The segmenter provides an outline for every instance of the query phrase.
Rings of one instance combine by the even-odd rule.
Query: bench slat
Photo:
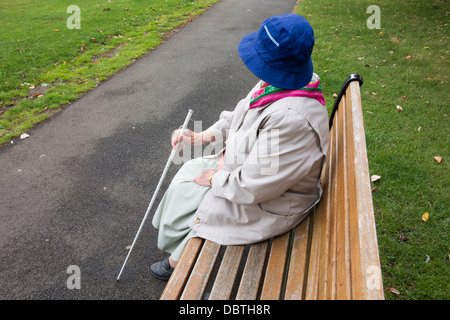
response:
[[[357,207],[356,202],[356,188],[355,163],[353,160],[355,156],[355,142],[348,144],[348,167],[347,167],[349,178],[348,189],[349,187],[349,220],[352,240],[351,243],[351,257],[352,263],[351,272],[351,276],[354,280],[352,286],[352,294],[353,298],[361,299],[361,285],[359,281],[355,281],[355,279],[359,279],[361,276],[360,251],[359,236],[358,228],[359,228]],[[349,110],[347,114],[347,122],[346,120],[347,134],[353,135],[353,131],[352,110]],[[351,95],[347,95],[346,100],[349,105],[351,102]]]
[[[330,194],[329,190],[331,177],[330,163],[332,163],[333,138],[334,134],[332,130],[330,133],[330,140],[326,162],[323,170],[321,179],[322,181],[323,194],[321,200],[317,206],[313,216],[313,226],[311,231],[312,233],[311,246],[309,254],[309,261],[305,291],[305,299],[310,300],[316,300],[318,299],[320,271],[324,268],[320,268],[321,264],[324,264],[325,254],[323,248],[328,242],[326,226],[327,214],[329,212]]]
[[[303,299],[307,268],[308,254],[308,246],[310,231],[311,216],[308,216],[300,225],[295,228],[294,234],[288,275],[284,297],[285,300],[299,300]]]
[[[264,265],[266,255],[268,248],[269,240],[267,240],[256,244],[253,244],[250,248],[246,263],[236,298],[236,300],[256,300],[260,281]]]
[[[274,238],[272,244],[269,258],[267,266],[266,273],[260,299],[263,300],[280,300],[284,283],[284,278],[285,270],[287,262],[290,239],[291,234],[292,233],[288,232],[282,235],[281,235]]]
[[[323,300],[323,299],[330,300],[335,299],[336,291],[336,236],[336,205],[327,206],[326,217],[326,224],[322,226],[326,229],[325,234],[322,257],[320,266],[318,299]],[[329,183],[330,187],[329,195],[330,197],[329,203],[336,204],[337,198],[337,173],[338,163],[340,162],[338,150],[339,125],[335,122],[332,129],[332,146],[332,155],[330,159],[331,174]]]
[[[188,242],[179,261],[160,298],[162,300],[174,300],[179,299],[184,289],[184,287],[188,279],[195,262],[204,242],[204,239],[198,238],[191,238]]]
[[[339,129],[338,134],[338,159],[339,157],[337,176],[337,203],[343,204],[336,208],[337,212],[336,217],[337,225],[336,252],[337,266],[336,299],[343,300],[351,299],[350,264],[350,251],[348,205],[348,186],[349,179],[354,177],[348,177],[347,167],[348,165],[348,152],[347,148],[352,139],[347,133],[346,123],[347,111],[346,99],[342,99],[341,106],[338,111],[338,125]]]
[[[332,191],[334,188],[334,162],[336,158],[335,147],[335,132],[332,127],[330,133],[330,139],[326,167],[324,171],[323,181],[324,189],[321,201],[318,206],[317,215],[314,216],[313,240],[312,240],[314,255],[310,253],[310,264],[313,269],[308,273],[307,292],[306,299],[325,299],[326,290],[326,286],[328,279],[328,262],[330,234],[330,218],[333,208],[330,204],[334,201],[332,197]]]
[[[356,189],[356,203],[358,215],[358,238],[353,237],[353,241],[359,243],[360,253],[360,260],[356,263],[361,263],[359,278],[354,278],[354,282],[359,282],[361,288],[361,292],[359,296],[354,297],[354,299],[367,299],[371,300],[384,298],[381,277],[381,273],[375,221],[369,176],[369,171],[363,118],[359,86],[356,82],[352,82],[349,87],[350,105],[352,124],[351,126],[353,130],[352,135],[354,138],[354,162],[355,166],[354,171],[357,175],[355,181]]]
[[[208,300],[228,300],[230,297],[236,277],[241,259],[244,251],[245,246],[228,246],[226,249],[225,254],[222,261],[212,289]]]
[[[185,288],[185,289],[180,299],[183,300],[201,300],[202,298],[216,260],[218,256],[221,246],[218,244],[208,240],[206,240],[199,255]]]

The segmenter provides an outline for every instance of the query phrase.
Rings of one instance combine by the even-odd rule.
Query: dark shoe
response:
[[[150,268],[151,274],[155,277],[161,280],[165,281],[169,280],[170,277],[174,270],[175,269],[170,266],[168,259],[152,264]]]

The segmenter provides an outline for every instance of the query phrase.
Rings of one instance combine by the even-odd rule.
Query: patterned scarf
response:
[[[290,90],[278,88],[261,81],[261,87],[256,91],[252,94],[250,102],[250,108],[259,107],[271,102],[287,97],[310,97],[315,99],[325,106],[325,101],[321,86],[319,77],[314,73],[312,79],[309,84],[302,88],[294,90]]]

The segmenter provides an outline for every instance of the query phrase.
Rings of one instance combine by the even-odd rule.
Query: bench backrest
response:
[[[307,299],[383,299],[383,291],[370,181],[360,91],[361,77],[357,75],[351,75],[347,79],[342,88],[335,106],[330,117],[330,141],[327,160],[322,177],[324,193],[321,201],[315,210],[312,229],[305,297]]]

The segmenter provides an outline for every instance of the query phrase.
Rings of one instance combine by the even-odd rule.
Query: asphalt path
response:
[[[157,249],[157,232],[151,224],[153,209],[143,229],[119,281],[116,279],[149,203],[171,151],[170,138],[171,132],[182,124],[189,109],[195,110],[188,128],[194,129],[194,121],[204,129],[214,123],[222,110],[231,110],[259,80],[243,65],[237,51],[238,42],[246,34],[256,31],[267,17],[293,12],[296,0],[223,0],[187,25],[167,41],[72,104],[28,132],[30,137],[24,140],[18,139],[0,149],[0,299],[158,299],[166,283],[154,278],[149,273],[149,265],[169,256]],[[160,199],[180,165],[172,164],[167,174],[156,202]],[[76,266],[80,272],[79,282],[75,279],[76,273],[69,266]],[[73,285],[80,284],[80,289],[68,287],[68,282]]]

